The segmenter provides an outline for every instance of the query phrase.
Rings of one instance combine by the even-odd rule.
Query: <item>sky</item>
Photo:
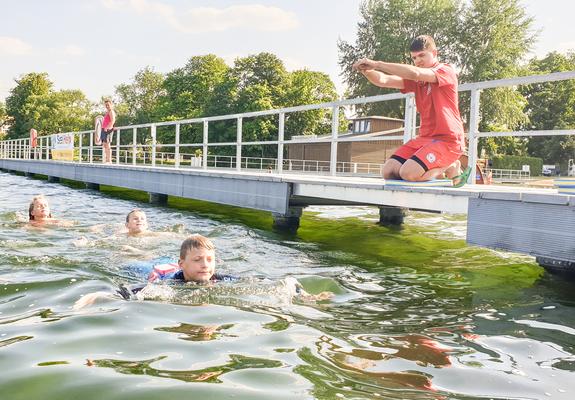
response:
[[[220,56],[231,66],[235,58],[269,51],[278,56],[289,71],[304,68],[329,74],[341,97],[345,89],[338,63],[338,40],[355,43],[357,24],[360,20],[359,8],[361,0],[53,0],[0,0],[3,17],[0,27],[0,101],[4,101],[15,84],[14,79],[29,72],[47,72],[56,89],[80,89],[91,101],[99,101],[101,97],[113,95],[116,85],[130,82],[138,71],[148,66],[159,72],[166,73],[184,65],[191,56],[209,54]],[[543,56],[549,51],[575,49],[575,35],[571,20],[575,12],[575,2],[571,0],[523,0],[527,13],[535,18],[535,28],[541,33],[532,55]]]

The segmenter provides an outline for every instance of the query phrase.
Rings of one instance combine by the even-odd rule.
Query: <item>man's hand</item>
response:
[[[378,62],[367,58],[362,58],[355,63],[353,64],[352,69],[356,71],[361,72],[375,69],[377,63]]]

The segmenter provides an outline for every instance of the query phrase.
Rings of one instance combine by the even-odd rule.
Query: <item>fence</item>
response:
[[[231,168],[240,172],[254,163],[242,155],[242,151],[245,146],[267,145],[276,146],[277,157],[270,160],[264,168],[264,157],[259,161],[261,169],[271,169],[272,173],[282,174],[286,171],[296,170],[336,175],[366,169],[370,173],[379,167],[364,166],[360,169],[352,163],[337,162],[338,143],[347,142],[374,141],[373,137],[362,138],[354,137],[339,137],[339,116],[342,108],[354,105],[396,100],[405,101],[404,131],[402,136],[377,137],[377,140],[410,140],[415,134],[416,112],[413,95],[409,94],[394,93],[385,95],[343,100],[334,102],[247,113],[118,127],[115,134],[115,141],[113,145],[115,164],[121,164],[184,167],[205,169],[212,168]],[[478,140],[483,137],[573,135],[575,130],[556,130],[497,132],[479,132],[479,116],[480,98],[482,91],[495,88],[575,79],[575,70],[544,75],[521,77],[460,85],[459,92],[470,91],[470,105],[468,141],[469,141],[469,164],[474,166],[478,158],[477,152]],[[331,109],[331,132],[328,138],[297,138],[285,139],[285,127],[286,115],[320,109]],[[50,148],[47,137],[40,137],[36,148],[31,148],[29,139],[14,139],[0,142],[0,157],[6,158],[50,160]],[[330,142],[330,160],[313,162],[298,160],[284,160],[284,149],[287,144]],[[277,117],[277,140],[243,142],[243,119],[266,117]],[[74,132],[77,136],[74,162],[91,163],[98,161],[100,149],[94,145],[92,131]],[[234,121],[236,126],[236,140],[232,142],[209,141],[210,125],[219,121]],[[202,133],[202,141],[194,143],[180,143],[180,128],[187,125],[200,125]],[[159,129],[173,129],[175,140],[173,144],[157,143],[157,131]],[[235,155],[225,156],[209,157],[209,148],[225,146],[235,148]],[[174,148],[173,156],[168,157],[158,148]],[[201,162],[194,159],[196,150],[201,151]]]

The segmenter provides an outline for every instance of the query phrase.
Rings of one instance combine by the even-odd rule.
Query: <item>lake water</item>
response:
[[[305,399],[575,399],[575,283],[545,272],[529,257],[465,246],[465,220],[462,216],[410,213],[402,230],[377,226],[377,208],[309,208],[305,212],[297,235],[287,236],[272,232],[269,214],[172,198],[168,207],[153,207],[141,201],[145,194],[104,187],[101,192],[0,172],[0,398],[5,399]],[[142,300],[108,299],[75,312],[71,307],[82,295],[96,291],[114,291],[120,283],[137,283],[122,268],[140,256],[126,250],[127,245],[153,255],[177,255],[181,241],[192,232],[209,236],[217,246],[218,271],[241,276],[241,282],[210,287],[158,285]],[[72,228],[33,229],[23,224],[30,199],[39,192],[48,196],[54,216],[76,222]],[[152,229],[172,232],[160,238],[128,238],[114,233],[123,226],[125,215],[136,206],[145,210]],[[296,277],[309,292],[331,291],[336,294],[330,301],[308,302],[290,295],[283,278]]]

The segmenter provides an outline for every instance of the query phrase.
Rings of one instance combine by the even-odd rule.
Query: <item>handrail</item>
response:
[[[241,161],[233,163],[238,172],[241,168],[242,152],[244,146],[259,145],[277,145],[278,163],[277,173],[282,173],[284,161],[284,146],[291,144],[330,143],[329,171],[331,175],[337,175],[338,169],[337,152],[338,144],[344,142],[354,142],[400,140],[405,142],[415,136],[416,111],[412,94],[393,93],[382,95],[347,99],[330,102],[289,107],[277,109],[170,121],[166,121],[116,127],[117,134],[111,146],[118,156],[122,148],[131,149],[132,165],[136,165],[138,152],[145,148],[151,148],[151,166],[156,165],[157,146],[174,147],[176,154],[180,154],[180,148],[197,147],[202,149],[202,169],[208,169],[208,147],[235,147],[235,159]],[[341,107],[402,99],[405,101],[403,136],[391,136],[369,137],[359,135],[356,137],[339,135],[339,116]],[[503,87],[561,81],[575,78],[575,71],[566,71],[547,74],[518,77],[464,84],[459,86],[459,91],[470,91],[471,97],[469,120],[469,162],[472,166],[477,160],[477,149],[478,139],[484,137],[524,136],[575,135],[575,130],[552,130],[493,132],[480,132],[478,127],[480,118],[479,111],[481,90]],[[331,112],[331,132],[329,136],[317,138],[284,140],[285,114],[329,108]],[[50,156],[47,136],[38,137],[39,149],[31,149],[28,138],[0,141],[0,158],[15,158],[49,160]],[[243,120],[247,118],[264,117],[278,115],[278,140],[267,140],[243,142]],[[236,121],[236,142],[209,142],[209,123],[226,120]],[[79,135],[79,144],[75,149],[78,153],[78,162],[93,163],[97,156],[97,150],[93,142],[93,130],[65,133]],[[198,143],[180,143],[180,125],[193,124],[203,124],[203,140]],[[176,131],[175,143],[159,144],[156,140],[157,127],[174,126]],[[152,140],[150,144],[137,144],[138,129],[149,129],[148,137]],[[132,140],[127,144],[120,144],[120,133],[132,129]],[[89,139],[86,147],[84,135],[88,135]],[[119,157],[116,157],[116,164],[120,165]],[[84,152],[88,153],[84,160]],[[470,183],[474,183],[470,177]]]

